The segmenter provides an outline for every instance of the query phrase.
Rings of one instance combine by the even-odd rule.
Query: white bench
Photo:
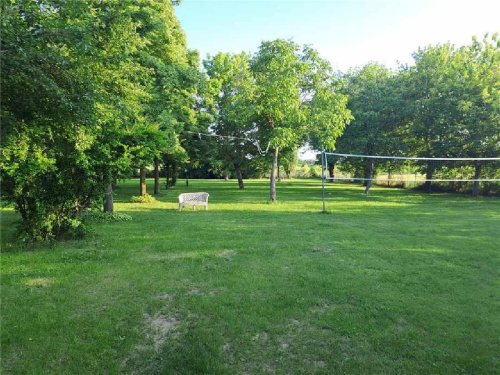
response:
[[[196,206],[200,205],[204,206],[206,211],[208,208],[208,200],[209,194],[205,192],[196,192],[194,193],[183,193],[178,196],[179,202],[179,211],[181,211],[185,206],[189,205],[193,206],[194,211]]]

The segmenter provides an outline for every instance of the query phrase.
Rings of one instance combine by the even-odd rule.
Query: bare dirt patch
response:
[[[408,322],[402,317],[397,317],[397,318],[394,325],[394,330],[399,333],[404,331],[408,330],[409,326]]]
[[[186,293],[186,295],[191,296],[202,296],[206,294],[202,291],[196,288],[194,288]]]
[[[164,293],[166,294],[159,295],[155,298],[169,302],[173,300],[174,296],[172,294]]]
[[[314,361],[314,363],[313,363],[315,367],[320,368],[324,368],[326,367],[326,363],[323,361]]]
[[[154,348],[157,351],[166,340],[170,333],[176,329],[180,322],[176,317],[168,316],[158,313],[152,316],[146,313],[144,316],[148,329],[147,337],[152,340]]]
[[[332,310],[336,310],[349,311],[353,309],[352,305],[348,303],[341,303],[323,302],[325,303],[320,303],[311,307],[310,310],[313,313],[320,314],[328,312]]]
[[[29,278],[24,280],[24,284],[28,286],[41,287],[46,287],[55,283],[55,278],[46,278],[41,277],[37,278]]]
[[[238,253],[234,250],[226,249],[217,255],[220,257],[224,259],[229,261],[230,260]]]

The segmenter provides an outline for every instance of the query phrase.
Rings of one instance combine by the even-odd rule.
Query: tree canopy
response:
[[[142,165],[175,141],[175,111],[179,108],[177,98],[185,96],[184,83],[168,78],[187,65],[187,53],[184,38],[170,1],[94,1],[82,2],[77,0],[32,2],[18,0],[3,6],[2,25],[2,95],[1,110],[2,132],[2,180],[4,197],[13,201],[22,218],[22,229],[28,239],[48,239],[83,230],[78,215],[102,197],[107,186],[133,164]],[[164,85],[178,83],[177,91]]]
[[[337,84],[330,65],[327,61],[320,58],[317,52],[308,46],[302,47],[291,41],[277,39],[271,42],[263,42],[252,60],[252,69],[255,75],[257,90],[256,102],[259,130],[262,139],[268,139],[274,150],[270,178],[270,200],[274,202],[276,198],[276,178],[279,150],[285,148],[296,148],[310,137],[320,140],[321,146],[333,147],[337,138],[351,119],[351,115],[347,105],[347,97],[337,89]]]

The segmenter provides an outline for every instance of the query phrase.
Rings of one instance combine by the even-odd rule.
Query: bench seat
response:
[[[209,194],[205,192],[196,192],[192,193],[183,193],[178,196],[179,202],[179,211],[181,211],[184,207],[189,205],[193,206],[193,210],[195,210],[196,206],[204,206],[206,211],[208,208],[208,200]]]

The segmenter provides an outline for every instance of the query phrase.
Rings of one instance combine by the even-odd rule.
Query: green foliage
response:
[[[269,139],[273,147],[281,148],[298,144],[302,138],[302,114],[300,109],[301,101],[300,91],[301,77],[305,69],[305,65],[301,63],[300,49],[298,45],[290,41],[282,40],[276,40],[269,42],[263,42],[252,60],[252,66],[257,86],[256,109],[259,116],[261,139]]]
[[[355,118],[347,128],[337,142],[336,150],[341,153],[347,153],[369,155],[405,155],[405,150],[399,132],[401,126],[404,122],[404,110],[402,105],[401,84],[398,76],[383,66],[376,64],[369,64],[358,70],[352,70],[343,76],[344,84],[343,90],[349,97],[349,108]],[[342,168],[351,171],[358,177],[368,177],[369,171],[367,164],[372,161],[360,159],[349,159],[342,162]],[[327,162],[332,163],[337,162],[332,157]],[[376,164],[375,169],[382,165]]]
[[[273,202],[276,198],[274,187],[274,167],[277,163],[279,149],[297,149],[300,145],[308,140],[315,143],[317,147],[323,148],[328,147],[333,148],[336,139],[341,135],[344,128],[352,119],[351,113],[347,108],[347,97],[339,91],[339,83],[332,71],[330,64],[325,60],[321,59],[316,51],[307,46],[302,48],[293,42],[279,39],[271,42],[263,42],[258,51],[253,57],[251,65],[257,86],[256,97],[256,109],[260,138],[268,140],[274,149],[273,166],[271,170],[271,178],[270,197]]]
[[[291,41],[276,40],[271,42],[263,42],[252,61],[252,65],[258,89],[257,94],[257,109],[262,133],[267,135],[273,146],[281,148],[297,146],[306,139],[312,138],[316,140],[320,148],[333,148],[336,139],[341,135],[344,128],[352,119],[350,112],[347,108],[347,96],[341,93],[339,82],[336,78],[329,63],[325,60],[320,58],[317,52],[307,45],[302,48]]]
[[[499,77],[500,67],[500,40],[497,33],[490,37],[487,34],[481,42],[475,37],[471,44],[461,48],[456,52],[455,77],[451,82],[453,93],[456,98],[456,105],[459,118],[457,120],[458,134],[456,135],[459,139],[457,143],[461,154],[471,157],[497,157],[500,153],[500,81]]]
[[[411,111],[411,117],[408,123],[405,141],[413,154],[417,156],[454,157],[497,157],[500,152],[500,101],[498,72],[500,68],[500,43],[496,34],[489,38],[487,34],[481,43],[475,37],[472,44],[458,49],[450,44],[426,47],[414,54],[415,65],[402,71],[403,76],[408,88],[406,95],[409,100]],[[421,163],[421,167],[425,172],[428,179],[440,170],[430,163]],[[480,163],[476,163],[476,179],[486,175]]]
[[[92,210],[85,214],[83,218],[85,222],[98,223],[105,223],[120,222],[124,222],[132,220],[132,216],[124,213],[118,212],[104,212],[97,210]]]
[[[250,159],[259,155],[256,146],[243,138],[251,139],[256,136],[257,128],[255,122],[256,109],[255,104],[255,81],[250,68],[250,56],[244,53],[233,55],[221,53],[204,61],[204,66],[208,77],[205,95],[205,105],[213,119],[211,127],[216,134],[233,137],[238,139],[223,138],[215,139],[214,151],[211,155],[212,163],[218,163],[221,170],[234,170],[241,175],[241,170],[248,166]]]
[[[349,97],[349,107],[355,119],[346,129],[337,144],[337,152],[355,154],[430,157],[497,157],[500,152],[500,101],[498,72],[500,68],[500,43],[497,35],[487,36],[480,42],[475,37],[471,44],[460,48],[447,44],[421,48],[414,55],[415,65],[401,67],[397,73],[377,64],[369,64],[359,70],[351,71],[344,76],[345,84],[344,91]],[[411,164],[425,174],[428,179],[438,176],[460,175],[460,165],[451,170],[445,164],[423,161]],[[366,159],[342,160],[341,168],[350,172],[356,177],[367,177],[374,172],[371,167],[372,160]],[[481,163],[475,163],[474,178],[488,177],[495,178],[495,169]],[[389,169],[396,170],[403,166],[393,161],[389,162],[377,161],[373,169]],[[461,192],[460,184],[450,184],[451,188]],[[331,158],[327,161],[331,164],[339,161]],[[430,189],[430,183],[426,183],[426,188]]]
[[[2,147],[0,164],[3,198],[13,203],[21,215],[21,229],[25,236],[34,240],[47,240],[59,237],[76,228],[82,211],[101,198],[107,185],[129,171],[131,166],[147,164],[168,148],[175,146],[179,120],[193,116],[191,93],[183,90],[192,84],[193,77],[183,35],[169,0],[155,1],[130,1],[94,0],[83,2],[79,0],[34,2],[17,0],[2,3],[1,103]]]
[[[151,195],[146,193],[145,195],[141,196],[132,196],[130,200],[133,203],[152,203],[156,201],[156,199],[152,196]]]
[[[451,86],[451,82],[455,77],[453,69],[455,54],[455,47],[450,44],[431,46],[417,51],[414,55],[415,65],[407,69],[404,76],[407,88],[406,95],[411,112],[406,141],[413,154],[420,156],[433,157],[441,157],[452,156],[456,146],[455,141],[457,115],[456,98]]]

